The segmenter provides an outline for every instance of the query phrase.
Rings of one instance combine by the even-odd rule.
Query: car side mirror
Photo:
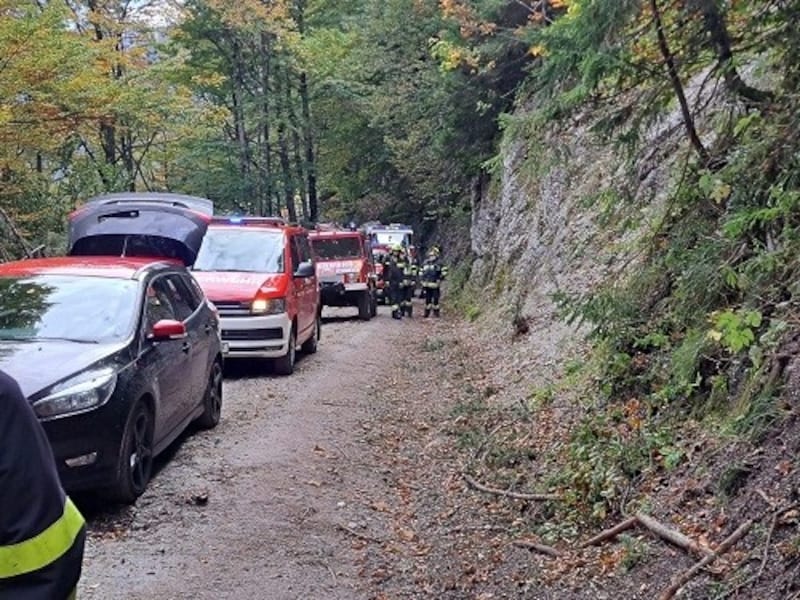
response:
[[[312,261],[305,261],[300,263],[294,273],[294,277],[301,278],[305,278],[313,276],[315,273],[315,269]]]
[[[186,328],[183,322],[170,319],[162,319],[154,324],[152,331],[147,338],[153,341],[161,341],[181,339],[187,336]]]

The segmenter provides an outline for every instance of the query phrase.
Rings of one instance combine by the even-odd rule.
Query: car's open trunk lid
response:
[[[69,239],[69,255],[115,256],[142,256],[179,259],[188,266],[194,263],[213,211],[213,203],[203,198],[165,193],[121,193],[94,197],[70,216]]]

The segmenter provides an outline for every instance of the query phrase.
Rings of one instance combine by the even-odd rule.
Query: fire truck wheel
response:
[[[358,315],[361,320],[370,320],[372,316],[371,303],[371,293],[367,290],[360,294],[358,301]]]

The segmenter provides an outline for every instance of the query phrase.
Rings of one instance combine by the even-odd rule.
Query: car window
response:
[[[189,289],[191,294],[194,310],[196,308],[205,302],[205,296],[202,289],[194,278],[188,273],[180,275],[180,278]]]
[[[312,254],[311,249],[307,235],[299,235],[295,237],[298,241],[299,247],[299,257],[301,262],[304,262],[312,260]]]
[[[132,280],[89,276],[70,276],[41,275],[20,277],[0,277],[0,340],[70,340],[82,342],[107,342],[121,340],[132,334],[138,314],[138,283]]]
[[[292,272],[296,271],[298,266],[301,262],[300,257],[299,240],[299,236],[293,235],[291,238],[290,243],[291,269]]]
[[[167,280],[163,275],[152,280],[147,287],[146,291],[145,310],[145,321],[148,332],[152,330],[153,326],[159,321],[166,319],[175,320],[180,320],[172,301],[171,296],[171,291],[168,285]]]
[[[178,274],[171,274],[165,276],[167,290],[178,320],[184,321],[190,318],[198,306],[190,290]]]
[[[189,283],[189,285],[194,291],[194,296],[197,300],[197,304],[201,304],[206,301],[206,296],[204,291],[203,293],[203,289],[194,277],[189,273],[186,274],[186,279]]]

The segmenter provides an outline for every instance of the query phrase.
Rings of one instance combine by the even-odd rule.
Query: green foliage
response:
[[[603,520],[609,515],[619,513],[626,488],[642,474],[675,469],[683,460],[685,453],[675,438],[671,427],[661,426],[646,417],[638,403],[630,402],[622,407],[610,407],[605,410],[595,410],[591,416],[587,416],[573,434],[569,444],[568,464],[561,471],[558,482],[566,491],[567,512],[573,512],[580,519]]]
[[[734,311],[730,309],[712,313],[710,319],[714,328],[707,333],[710,338],[720,343],[731,353],[736,353],[750,346],[755,340],[755,331],[762,323],[762,313],[754,310],[746,310]]]
[[[629,572],[639,565],[646,563],[650,555],[650,549],[648,544],[645,540],[628,535],[622,534],[619,539],[623,547],[623,555],[620,564],[620,568],[623,573]]]

